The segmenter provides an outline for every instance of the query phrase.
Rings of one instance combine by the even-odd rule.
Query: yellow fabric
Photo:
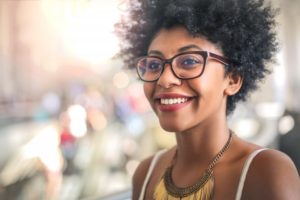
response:
[[[214,180],[213,176],[212,175],[209,179],[199,190],[192,194],[186,197],[181,198],[177,198],[170,195],[167,191],[164,183],[164,179],[162,178],[155,188],[155,190],[153,198],[156,200],[179,200],[177,199],[186,200],[211,200],[213,196]]]

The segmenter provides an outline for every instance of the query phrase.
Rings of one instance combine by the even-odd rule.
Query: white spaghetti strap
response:
[[[143,200],[145,195],[146,188],[147,186],[154,169],[155,166],[158,160],[163,153],[167,151],[166,149],[162,150],[161,150],[155,154],[152,160],[150,165],[145,179],[139,196],[139,200]]]
[[[265,150],[267,149],[265,148],[261,149],[256,150],[249,155],[243,167],[237,191],[235,200],[240,200],[242,195],[243,190],[246,177],[247,174],[251,163],[255,157],[256,155]]]

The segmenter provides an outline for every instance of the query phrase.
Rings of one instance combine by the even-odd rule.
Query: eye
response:
[[[202,56],[190,54],[186,55],[183,55],[178,57],[176,62],[180,68],[187,69],[189,69],[201,66],[203,65],[203,60]]]
[[[160,71],[161,69],[161,67],[162,65],[160,60],[152,59],[150,59],[146,61],[146,67],[147,71],[154,71],[152,72],[156,71]]]
[[[192,58],[188,58],[184,60],[183,59],[182,65],[192,65],[200,63],[196,60]]]

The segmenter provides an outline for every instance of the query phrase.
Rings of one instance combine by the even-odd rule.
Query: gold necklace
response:
[[[205,171],[203,175],[198,182],[191,186],[186,187],[182,188],[175,185],[172,177],[172,172],[174,164],[167,168],[164,174],[163,178],[157,186],[154,195],[154,199],[160,200],[167,199],[184,199],[184,198],[188,199],[207,200],[212,199],[213,194],[214,182],[213,172],[213,168],[221,157],[224,155],[225,151],[229,148],[232,138],[233,133],[230,129],[228,139],[226,143],[223,147],[210,163],[208,167]],[[190,196],[192,198],[186,198]]]

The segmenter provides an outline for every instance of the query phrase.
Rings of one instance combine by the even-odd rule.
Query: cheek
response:
[[[209,65],[206,67],[206,71],[204,71],[203,75],[194,83],[193,84],[201,90],[202,90],[209,93],[210,92],[214,93],[215,92],[220,92],[224,90],[225,89],[224,87],[226,84],[225,74],[224,67],[220,64],[217,64],[213,65]]]
[[[210,77],[206,76],[200,77],[200,79],[194,79],[190,80],[189,85],[194,91],[199,96],[200,100],[207,102],[212,102],[218,100],[224,96],[225,87],[224,83],[224,79],[222,76],[218,75],[215,75]]]
[[[154,91],[154,87],[155,87],[153,83],[144,83],[143,87],[145,96],[146,96],[147,100],[151,103],[151,101],[150,101],[153,96]]]

